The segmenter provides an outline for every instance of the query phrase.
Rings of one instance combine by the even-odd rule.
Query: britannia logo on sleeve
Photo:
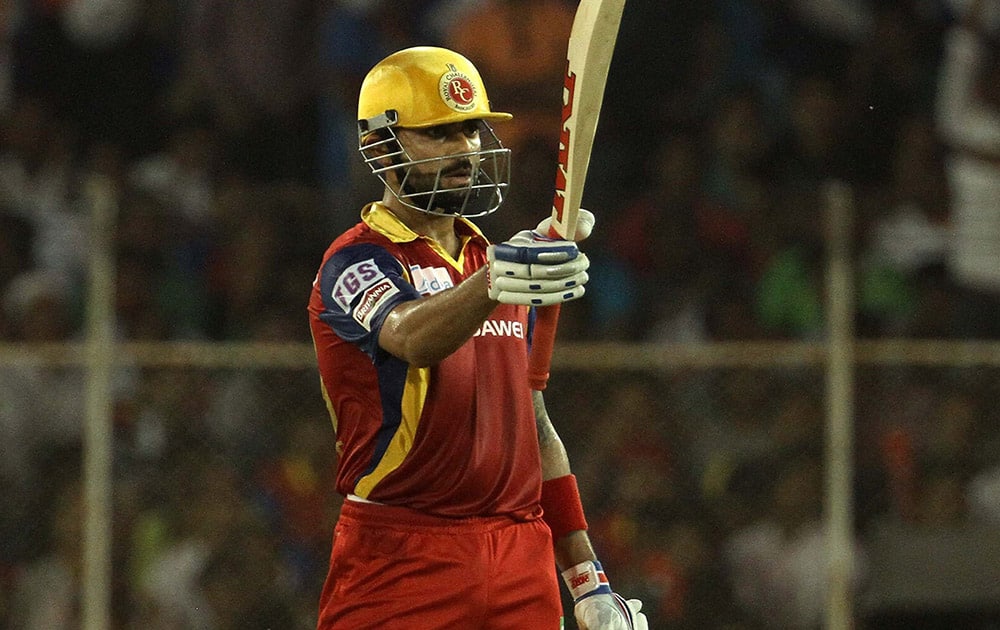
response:
[[[383,279],[365,290],[362,298],[354,308],[352,315],[357,322],[367,330],[371,332],[371,325],[374,317],[381,307],[393,296],[400,292],[389,279]]]
[[[448,72],[442,75],[439,84],[440,95],[445,104],[452,109],[461,112],[468,112],[475,109],[475,102],[477,95],[476,89],[470,78],[465,74],[461,72],[452,64],[448,64]]]

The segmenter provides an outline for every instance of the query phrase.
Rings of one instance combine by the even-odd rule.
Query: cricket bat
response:
[[[570,34],[567,52],[567,69],[564,79],[563,100],[557,169],[552,209],[550,236],[573,240],[575,235],[578,216],[609,70],[617,37],[625,0],[580,0]],[[548,380],[560,309],[560,305],[537,308],[529,366],[529,382],[534,390],[544,390]]]

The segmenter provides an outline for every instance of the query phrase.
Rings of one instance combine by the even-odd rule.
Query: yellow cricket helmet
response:
[[[358,133],[359,149],[367,165],[400,202],[407,206],[428,214],[474,217],[491,213],[501,206],[510,178],[510,151],[500,143],[489,123],[513,118],[509,113],[492,111],[480,74],[468,58],[448,49],[424,46],[405,49],[390,55],[370,70],[360,89],[358,112]],[[479,146],[473,151],[414,160],[395,132],[395,128],[425,128],[474,120],[478,128]],[[466,165],[471,174],[466,184],[448,187],[443,184],[445,169],[457,163]]]
[[[427,46],[420,46],[405,49],[392,54],[373,67],[364,80],[360,91],[358,107],[358,121],[366,121],[384,115],[389,111],[395,111],[397,126],[418,128],[477,119],[492,121],[509,120],[512,116],[508,113],[491,111],[487,93],[480,74],[472,62],[459,53],[443,48]]]

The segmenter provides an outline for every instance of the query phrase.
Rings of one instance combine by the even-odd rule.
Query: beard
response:
[[[479,197],[479,190],[473,188],[480,175],[479,171],[473,167],[471,161],[467,159],[440,171],[440,179],[453,175],[470,174],[471,181],[459,188],[442,189],[439,178],[438,172],[428,173],[411,169],[399,193],[416,206],[422,206],[428,211],[437,211],[447,214],[462,215],[479,207],[476,201]]]

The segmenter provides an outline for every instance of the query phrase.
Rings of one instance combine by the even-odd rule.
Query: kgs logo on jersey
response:
[[[352,265],[343,270],[337,279],[330,296],[340,307],[345,313],[349,312],[350,306],[358,295],[376,282],[384,277],[373,259],[368,259]]]
[[[449,71],[442,75],[439,82],[439,89],[441,97],[447,106],[456,111],[463,112],[469,112],[475,110],[476,104],[477,90],[471,79],[465,74],[461,72],[452,64],[448,64]]]

